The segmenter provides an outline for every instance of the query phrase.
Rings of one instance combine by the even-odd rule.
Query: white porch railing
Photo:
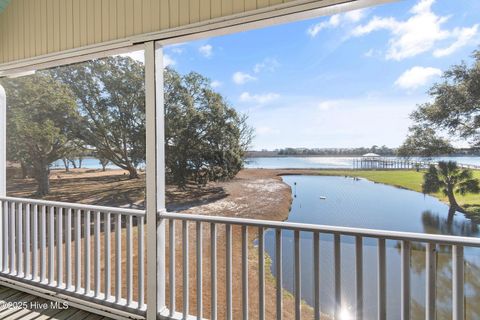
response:
[[[208,313],[211,319],[218,319],[218,308],[224,308],[221,319],[248,319],[253,316],[249,312],[252,298],[249,293],[249,269],[248,240],[249,230],[254,230],[257,241],[258,299],[255,303],[255,319],[283,319],[282,264],[282,233],[288,231],[294,233],[292,259],[294,274],[294,319],[302,319],[301,255],[306,254],[312,256],[314,303],[314,319],[321,319],[320,283],[322,278],[320,272],[320,236],[326,234],[333,235],[333,270],[337,271],[341,270],[342,242],[343,237],[354,237],[355,302],[353,319],[367,319],[364,313],[364,280],[376,283],[378,295],[376,305],[368,308],[377,308],[377,319],[382,320],[387,318],[387,266],[386,241],[395,240],[400,242],[401,265],[401,314],[393,318],[409,319],[413,316],[411,312],[411,243],[426,245],[425,292],[425,319],[436,319],[436,250],[441,246],[448,246],[452,248],[452,320],[465,320],[464,247],[480,247],[480,239],[473,238],[340,227],[246,219],[172,213],[168,213],[161,216],[169,221],[169,284],[168,289],[170,296],[168,304],[169,310],[164,316],[168,319],[185,319],[191,312],[202,319],[204,315],[202,289],[207,288],[210,292]],[[274,231],[274,254],[271,258],[275,260],[275,295],[266,296],[265,273],[266,262],[265,251],[265,233],[268,230]],[[376,239],[377,254],[377,269],[375,277],[363,278],[364,271],[373,272],[372,270],[364,270],[364,238]],[[241,248],[241,276],[232,278],[232,231],[235,227],[240,234]],[[219,245],[217,235],[220,226],[225,233],[221,246],[225,246],[225,283],[217,283],[218,266],[217,262]],[[333,315],[334,319],[341,319],[342,291],[341,272],[334,272],[334,296],[336,308]],[[313,252],[302,252],[300,238],[309,233],[312,242]],[[175,235],[177,229],[181,231],[181,270],[175,260],[176,246],[179,241]],[[234,315],[232,299],[232,289],[241,287],[241,292],[234,292],[240,299],[240,312]],[[206,247],[211,252],[208,258],[210,270],[208,279],[203,279],[205,260],[202,253]],[[221,285],[225,290],[225,305],[218,305],[218,289]],[[195,229],[195,256],[189,250],[189,238]],[[275,313],[266,315],[266,299],[275,303]],[[203,229],[209,229],[210,239],[205,244],[202,240]],[[196,273],[196,284],[189,281],[189,275],[192,271]],[[189,308],[189,300],[196,300],[196,310]],[[182,276],[181,284],[175,282],[177,272],[181,272]],[[189,297],[192,288],[196,288],[196,299]],[[193,268],[188,264],[191,257],[196,261]],[[177,297],[176,288],[181,288],[182,297]],[[177,312],[177,300],[183,301]],[[177,221],[182,224],[180,229],[175,226]]]
[[[159,245],[167,247],[167,274],[157,275],[163,281],[168,278],[166,293],[168,309],[161,310],[160,318],[166,319],[225,318],[284,319],[284,302],[282,268],[282,233],[293,232],[293,251],[291,257],[294,272],[293,287],[293,314],[295,319],[302,319],[301,256],[307,254],[312,256],[313,308],[314,319],[320,319],[321,311],[320,284],[323,276],[320,270],[320,237],[326,234],[333,235],[333,270],[340,270],[342,262],[343,237],[354,238],[355,308],[355,319],[365,319],[364,281],[376,281],[378,294],[375,306],[378,310],[376,319],[387,319],[387,265],[386,242],[392,240],[400,242],[401,268],[401,319],[409,319],[411,314],[411,275],[410,264],[412,243],[425,244],[425,319],[436,319],[436,248],[443,246],[451,247],[452,275],[452,318],[458,320],[465,319],[464,249],[470,247],[480,247],[480,239],[471,238],[351,228],[174,213],[159,213],[159,218],[167,223],[168,242]],[[5,197],[0,197],[1,213],[0,280],[10,280],[35,286],[52,293],[87,301],[91,310],[105,306],[124,312],[123,317],[144,318],[146,313],[145,278],[144,211]],[[275,292],[267,292],[265,236],[267,230],[273,233],[274,242]],[[376,240],[376,273],[374,278],[364,279],[364,242],[366,238]],[[248,289],[252,263],[249,253],[253,238],[257,239],[255,270],[257,276],[254,296]],[[341,272],[334,272],[334,305],[342,306],[342,285]],[[302,251],[301,239],[307,233],[312,242],[313,252]],[[334,309],[334,317],[339,320],[340,310]],[[220,252],[225,252],[220,265],[218,258]],[[225,275],[223,282],[219,282],[218,273]],[[274,312],[266,310],[274,303]],[[181,274],[181,280],[176,282],[177,274]],[[239,276],[232,271],[239,268]]]
[[[0,259],[0,277],[16,280],[58,293],[88,301],[122,310],[127,314],[143,315],[146,309],[144,292],[145,288],[144,236],[145,211],[125,209],[6,197],[0,197],[2,220]]]

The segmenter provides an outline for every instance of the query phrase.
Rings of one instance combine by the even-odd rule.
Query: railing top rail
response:
[[[95,211],[102,212],[108,212],[113,214],[117,214],[137,216],[145,216],[145,211],[143,210],[123,208],[119,208],[103,206],[88,205],[84,204],[52,201],[32,199],[25,198],[5,197],[0,197],[0,201],[7,201],[26,204],[39,205],[51,206],[58,207],[66,209],[85,210],[95,212]]]
[[[378,238],[392,240],[402,240],[416,242],[428,242],[451,245],[457,245],[473,247],[480,247],[480,238],[476,238],[457,236],[429,234],[383,230],[360,228],[344,227],[285,222],[262,220],[240,218],[187,214],[167,212],[160,212],[162,218],[181,220],[198,221],[209,223],[214,223],[240,225],[269,228],[278,228],[282,229],[324,233],[329,234],[337,234],[349,236],[359,236],[371,238]]]

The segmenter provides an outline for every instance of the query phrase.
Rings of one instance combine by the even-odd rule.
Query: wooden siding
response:
[[[86,46],[152,32],[165,30],[194,23],[277,5],[291,1],[303,2],[299,0],[13,0],[10,4],[0,15],[0,64]]]

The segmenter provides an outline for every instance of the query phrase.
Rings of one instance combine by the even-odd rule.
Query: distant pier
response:
[[[417,169],[421,169],[428,168],[429,165],[435,163],[425,161],[421,162],[404,159],[395,159],[383,158],[364,158],[354,159],[353,164],[353,169],[358,170],[385,169],[383,170],[396,170]]]
[[[438,162],[432,161],[420,161],[407,159],[397,158],[385,158],[380,156],[376,154],[367,154],[359,158],[353,160],[353,170],[373,170],[377,169],[386,170],[405,170],[412,169],[416,170],[425,169],[432,165],[438,164]],[[479,170],[480,166],[476,165],[469,165],[465,164],[457,163],[458,167]]]

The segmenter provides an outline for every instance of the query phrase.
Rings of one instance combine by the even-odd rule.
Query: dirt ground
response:
[[[289,186],[282,182],[280,174],[309,173],[304,170],[280,170],[248,169],[240,172],[233,180],[226,182],[210,183],[204,188],[189,186],[182,190],[172,186],[167,186],[167,207],[169,211],[176,211],[184,213],[226,216],[282,221],[288,217],[291,203],[291,191]],[[43,199],[99,205],[142,208],[145,191],[145,178],[142,173],[140,179],[129,180],[122,170],[110,170],[103,172],[98,170],[76,169],[68,173],[60,170],[51,172],[51,193]],[[233,227],[232,256],[232,302],[234,319],[241,318],[242,305],[241,252],[241,227]],[[217,232],[217,301],[218,319],[226,318],[226,266],[225,226],[219,225]],[[257,228],[248,228],[249,243],[248,258],[249,262],[248,283],[250,317],[255,318],[258,312],[258,249],[253,245],[258,233]],[[211,306],[210,224],[202,224],[203,254],[203,286],[203,316],[209,319]],[[189,242],[189,314],[196,315],[196,294],[196,225],[190,222],[188,228]],[[175,253],[176,310],[182,312],[183,274],[182,233],[182,222],[176,222]],[[34,180],[18,178],[18,170],[10,170],[7,191],[9,196],[22,197],[32,197],[35,190]],[[276,318],[275,294],[276,290],[275,279],[270,271],[270,257],[266,256],[265,285],[266,320]],[[294,297],[283,289],[283,318],[294,319]],[[309,319],[313,317],[312,307],[302,303],[302,319]],[[169,252],[170,243],[167,243],[167,293],[170,280],[168,274],[170,261]],[[136,283],[138,263],[134,263],[134,271],[133,282]],[[114,272],[115,253],[111,253],[112,271]],[[126,272],[125,268],[126,262],[124,254],[122,260],[122,273]],[[133,261],[137,262],[137,251],[134,247]],[[137,227],[133,228],[134,239],[137,239]],[[112,231],[112,249],[114,245],[114,235]],[[126,231],[122,230],[123,244]],[[103,250],[103,234],[100,246]],[[123,282],[123,293],[127,287]],[[138,296],[135,290],[134,299]]]

